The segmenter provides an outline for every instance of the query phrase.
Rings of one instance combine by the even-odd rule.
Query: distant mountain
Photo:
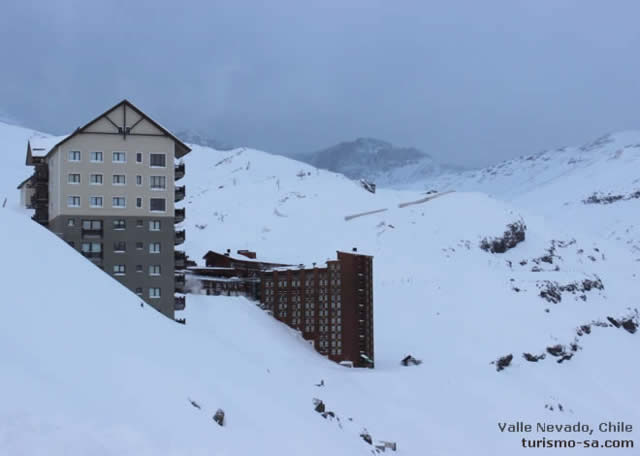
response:
[[[195,144],[202,146],[209,147],[213,149],[220,150],[230,150],[235,147],[229,144],[210,137],[204,133],[199,131],[191,130],[181,130],[176,132],[176,136],[186,143]]]
[[[416,148],[410,147],[398,147],[388,142],[372,138],[359,138],[350,142],[343,142],[323,150],[295,157],[316,167],[343,174],[352,179],[364,178],[373,181],[380,186],[395,187],[418,181],[440,174],[446,168],[434,161],[430,155]]]

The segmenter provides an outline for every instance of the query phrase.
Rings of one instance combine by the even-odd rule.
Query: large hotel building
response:
[[[124,100],[64,138],[31,140],[27,146],[26,164],[34,167],[34,174],[19,185],[22,203],[27,207],[35,209],[34,219],[58,235],[95,264],[138,295],[143,300],[170,318],[174,318],[174,311],[184,309],[185,298],[174,293],[184,293],[185,275],[174,271],[185,267],[185,254],[174,249],[185,240],[185,230],[176,230],[174,226],[184,220],[185,210],[174,205],[185,197],[185,187],[174,184],[185,174],[184,164],[175,161],[190,152],[190,148],[128,101]]]
[[[191,283],[197,283],[197,292],[215,295],[243,295],[256,300],[277,319],[300,332],[303,338],[311,342],[316,350],[336,362],[346,362],[355,367],[374,367],[373,288],[373,260],[371,256],[359,254],[355,249],[351,252],[337,252],[337,259],[328,261],[322,266],[287,265],[257,261],[255,252],[238,251],[244,258],[232,257],[230,250],[223,254],[210,251],[204,257],[207,267],[193,267],[188,270]]]

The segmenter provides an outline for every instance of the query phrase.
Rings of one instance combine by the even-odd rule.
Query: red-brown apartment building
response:
[[[325,266],[308,268],[302,266],[297,268],[285,267],[262,271],[260,285],[260,300],[263,307],[271,311],[275,318],[300,331],[305,339],[312,341],[316,350],[336,362],[351,362],[354,367],[374,367],[373,304],[372,256],[357,254],[356,249],[350,253],[337,251],[337,260],[328,260]]]
[[[258,261],[254,252],[237,251],[246,258],[232,258],[229,250],[224,254],[210,251],[204,256],[206,267],[189,268],[189,275],[200,283],[201,290],[206,294],[223,295],[243,295],[260,302],[261,307],[271,312],[274,317],[300,332],[305,339],[311,341],[317,351],[335,362],[347,362],[356,367],[374,367],[373,302],[372,256],[358,254],[355,248],[352,252],[337,252],[337,259],[327,261],[324,266],[303,267]]]

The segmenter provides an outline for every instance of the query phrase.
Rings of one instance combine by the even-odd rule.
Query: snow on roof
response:
[[[29,138],[29,143],[31,147],[32,155],[38,157],[47,155],[53,147],[68,137],[70,135],[56,136],[51,136],[37,135]]]

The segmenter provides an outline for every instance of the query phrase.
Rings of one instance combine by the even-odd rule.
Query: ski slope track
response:
[[[186,159],[186,252],[201,265],[206,250],[251,249],[263,260],[292,264],[324,261],[351,247],[374,256],[375,369],[348,369],[325,360],[293,330],[281,324],[244,298],[188,295],[185,326],[165,319],[42,227],[29,220],[30,213],[19,208],[16,185],[30,173],[23,164],[27,140],[38,132],[0,123],[0,142],[8,164],[1,169],[0,198],[9,201],[0,211],[0,232],[4,241],[1,272],[4,293],[0,326],[0,454],[19,455],[236,455],[255,454],[366,455],[375,448],[359,436],[365,429],[374,442],[397,442],[397,455],[439,454],[508,455],[532,453],[522,447],[521,438],[630,439],[640,447],[639,369],[640,328],[634,332],[640,305],[638,237],[640,199],[626,199],[607,204],[584,204],[591,194],[630,194],[638,188],[638,161],[640,134],[610,135],[589,147],[560,150],[509,162],[486,173],[443,176],[412,190],[379,189],[373,195],[348,178],[279,156],[250,149],[219,151],[196,145]],[[516,422],[560,424],[585,423],[595,428],[594,435],[501,433],[498,423]],[[525,239],[503,253],[490,253],[479,248],[482,239],[497,239],[517,220],[526,225]],[[632,423],[634,432],[621,434],[600,433],[597,424],[608,421]],[[400,208],[403,203],[419,201],[430,188],[455,193]],[[321,399],[336,418],[325,418],[314,411],[314,399]],[[211,418],[219,407],[225,411],[226,426],[220,427]],[[424,362],[406,368],[399,363],[408,353]],[[391,209],[346,221],[345,215],[370,212],[383,208]]]

